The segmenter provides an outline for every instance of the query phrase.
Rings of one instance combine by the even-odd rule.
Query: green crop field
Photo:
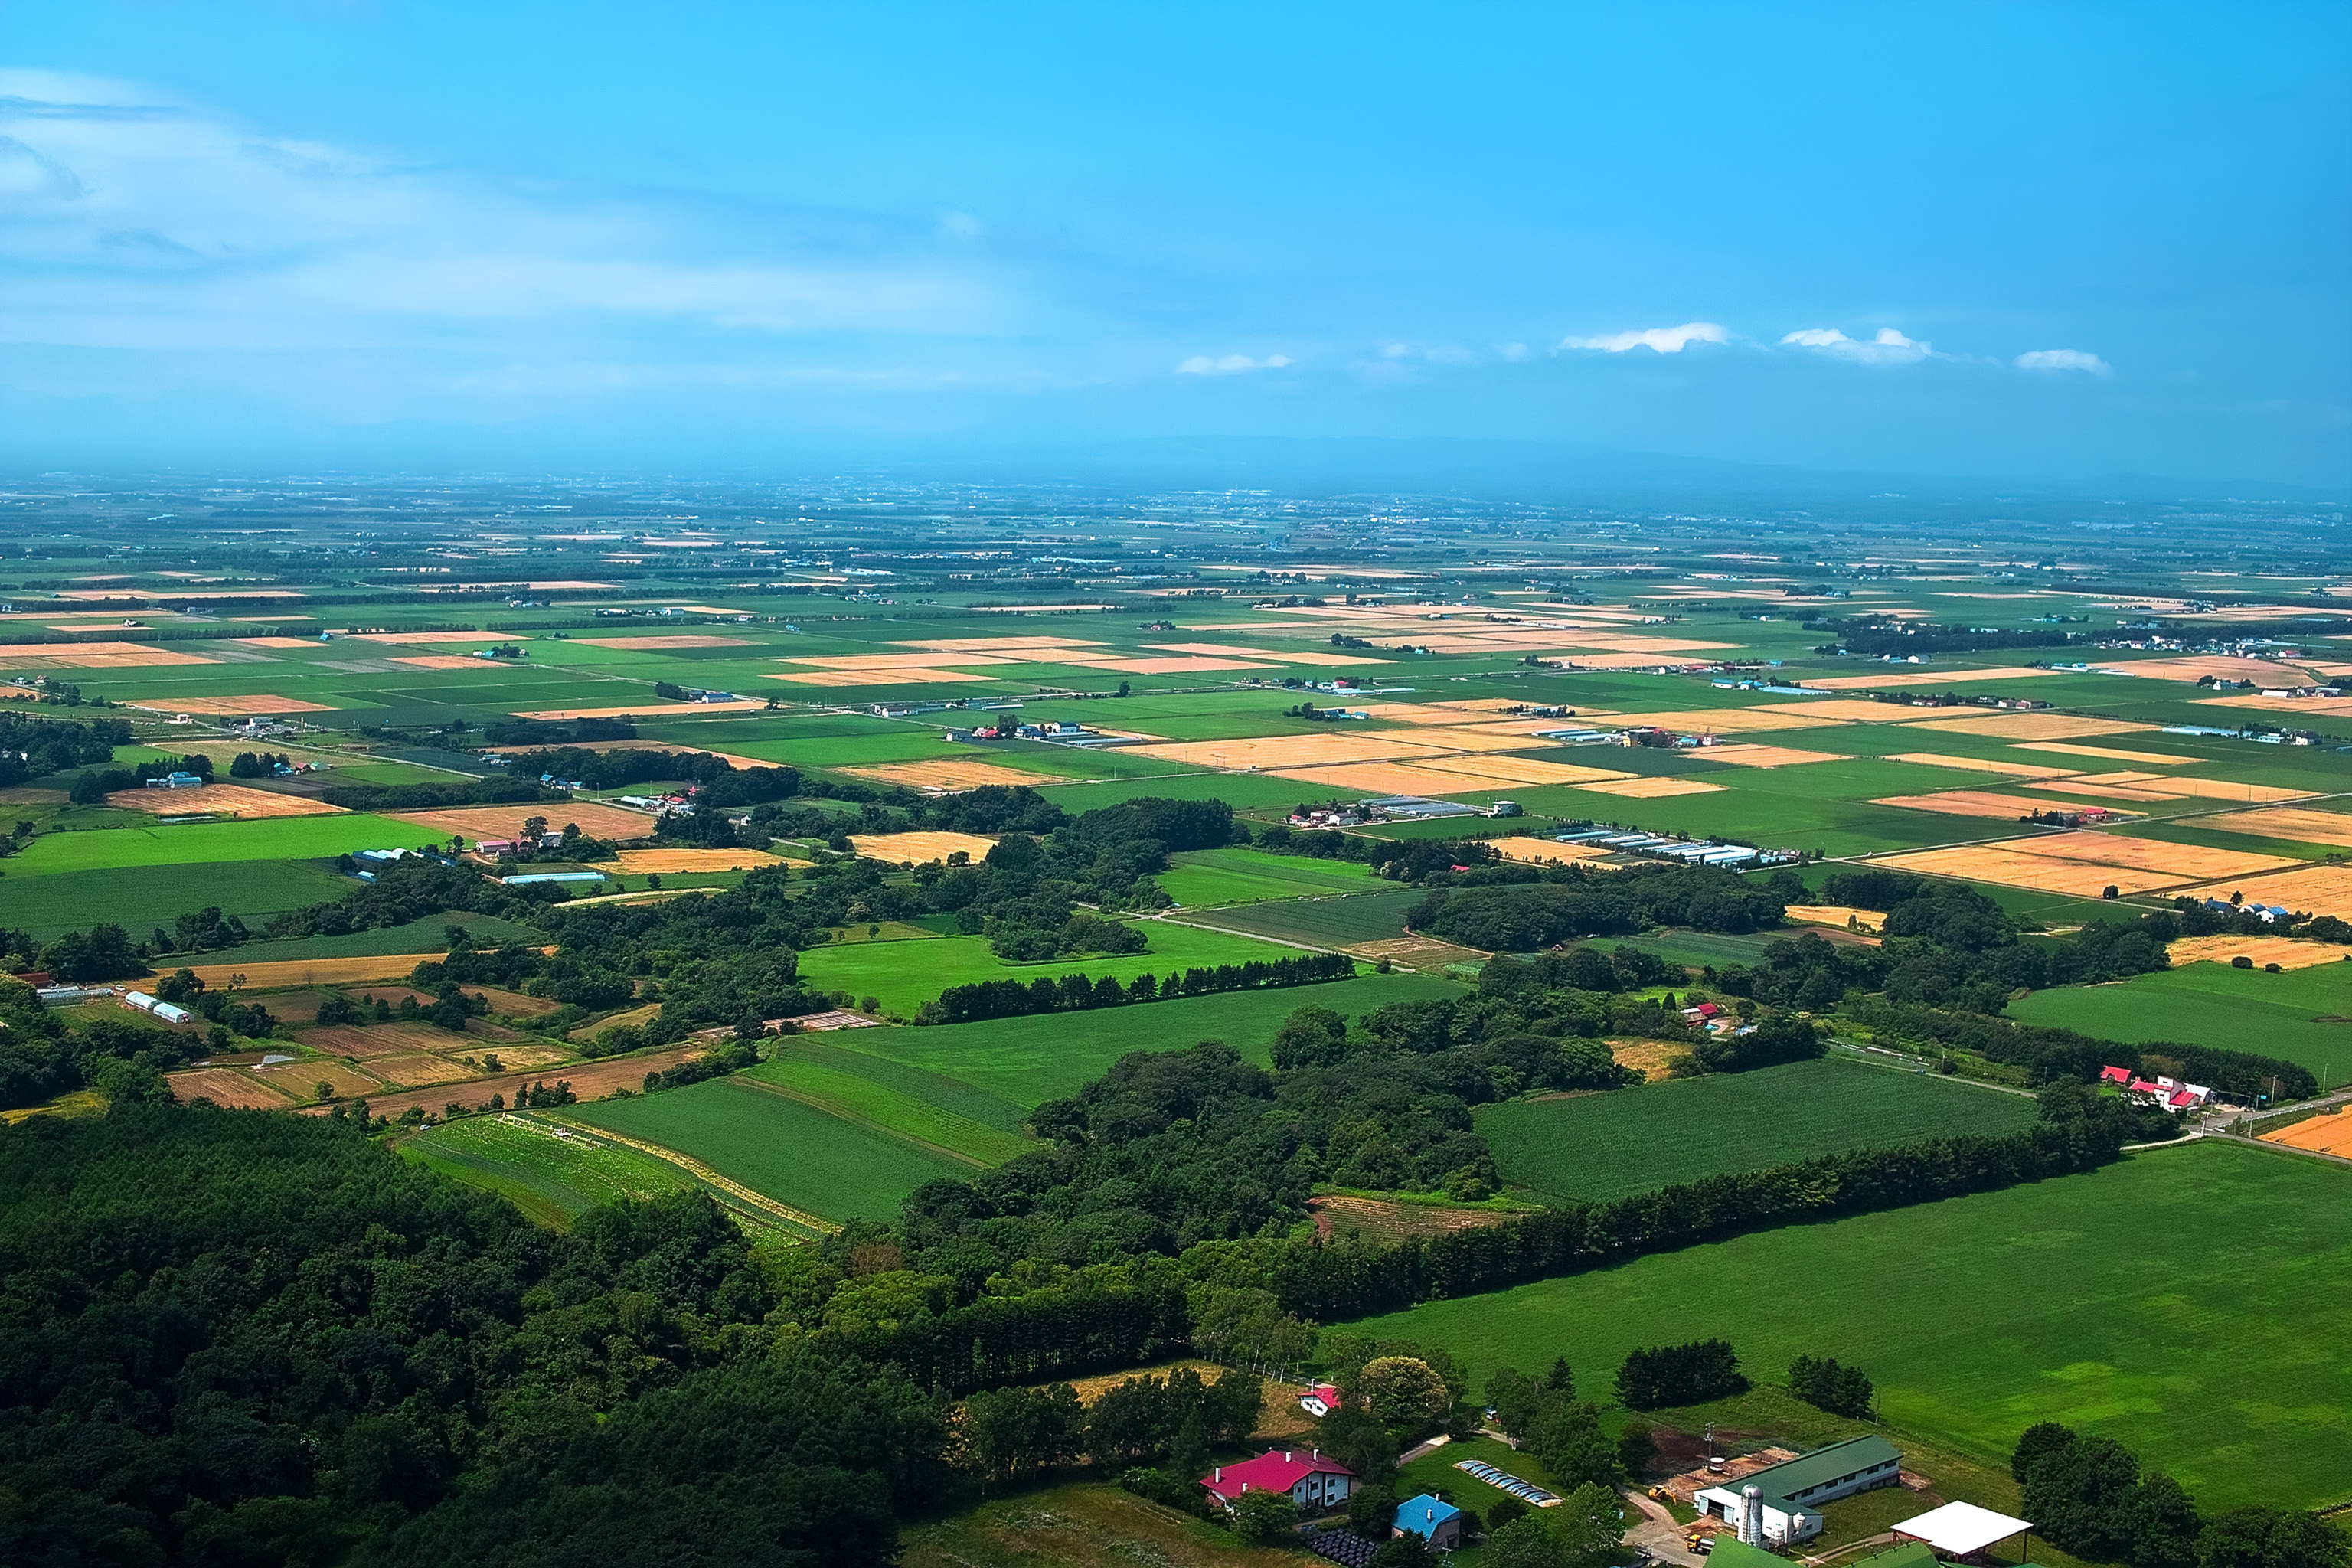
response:
[[[1129,980],[1135,975],[1295,956],[1293,952],[1250,938],[1206,931],[1170,921],[1146,921],[1138,923],[1151,945],[1146,953],[1068,959],[1049,963],[1007,963],[996,958],[987,940],[978,936],[941,936],[901,942],[853,942],[811,949],[799,955],[800,973],[807,983],[824,990],[878,996],[886,1009],[909,1016],[949,986],[998,979],[1030,980],[1075,973]]]
[[[699,1186],[684,1170],[630,1148],[566,1134],[546,1121],[523,1114],[510,1113],[467,1119],[425,1130],[399,1141],[402,1153],[445,1174],[507,1197],[537,1221],[562,1228],[587,1208],[625,1198],[642,1199]]]
[[[1030,1138],[968,1117],[923,1097],[816,1056],[796,1053],[792,1041],[779,1045],[774,1059],[743,1072],[741,1081],[771,1087],[845,1121],[872,1128],[968,1159],[976,1165],[992,1165],[1019,1156],[1037,1147]]]
[[[176,917],[215,906],[253,924],[283,911],[345,897],[359,884],[311,862],[257,860],[187,865],[132,866],[78,872],[72,879],[70,897],[59,897],[60,884],[45,877],[18,875],[23,857],[0,864],[0,926],[23,928],[44,939],[107,921],[122,924],[137,938],[159,925],[168,930]],[[95,833],[73,837],[112,837]]]
[[[2137,1044],[2162,1041],[2190,1042],[2268,1055],[2296,1062],[2339,1087],[2352,1078],[2352,963],[2333,963],[2276,974],[2207,962],[2109,984],[2049,989],[2012,1001],[2008,1015],[2023,1022],[2072,1028],[2092,1036]]]
[[[444,841],[445,836],[430,828],[362,814],[160,826],[136,826],[41,835],[5,865],[9,879],[85,873],[122,868],[331,858],[354,850],[372,847],[418,847]]]
[[[773,1047],[779,1059],[809,1062],[865,1079],[1001,1132],[1020,1133],[1027,1121],[1028,1108],[992,1094],[968,1082],[858,1048],[854,1041],[878,1037],[859,1031],[794,1037]]]
[[[1427,896],[1423,890],[1374,881],[1370,890],[1283,900],[1202,911],[1197,918],[1214,926],[1255,933],[1275,940],[1335,946],[1394,938],[1402,934],[1404,915]]]
[[[635,1099],[600,1101],[566,1112],[580,1121],[678,1151],[757,1192],[832,1221],[893,1216],[905,1194],[933,1178],[967,1179],[978,1168],[969,1161],[928,1150],[870,1126],[852,1122],[770,1089],[722,1079]]]
[[[1183,853],[1171,857],[1175,868],[1160,877],[1160,883],[1181,906],[1192,907],[1293,899],[1304,895],[1356,890],[1377,884],[1369,867],[1360,863],[1270,854],[1242,847]]]
[[[1268,1062],[1273,1034],[1292,1010],[1313,1004],[1354,1016],[1387,1003],[1462,994],[1460,987],[1433,978],[1398,973],[1304,986],[1241,992],[1118,1007],[948,1026],[858,1031],[855,1047],[963,1081],[1024,1108],[1074,1092],[1131,1050],[1186,1049],[1203,1039],[1222,1039],[1260,1065]]]
[[[2352,1415],[2352,1362],[2345,1355],[2346,1282],[2352,1273],[2352,1188],[2343,1169],[2286,1154],[2208,1141],[2140,1154],[2101,1171],[1835,1222],[1783,1227],[1480,1297],[1433,1303],[1358,1324],[1363,1331],[1443,1344],[1465,1359],[1478,1380],[1502,1363],[1532,1368],[1564,1354],[1596,1391],[1631,1348],[1722,1335],[1732,1342],[1751,1378],[1772,1382],[1798,1353],[1834,1355],[1870,1373],[1887,1422],[1999,1465],[2026,1426],[2050,1419],[2117,1439],[2182,1482],[2208,1510],[2256,1501],[2305,1508],[2343,1500],[2349,1489],[2337,1436]]]
[[[1855,1148],[1913,1142],[1936,1136],[2011,1131],[2033,1122],[2037,1107],[2025,1096],[1833,1058],[1753,1070],[1646,1084],[1606,1093],[1507,1101],[1480,1108],[1475,1118],[1505,1179],[1546,1200],[1596,1203],[1716,1174],[1753,1169]]]
[[[538,945],[547,940],[545,931],[485,914],[459,911],[427,916],[408,923],[340,935],[254,942],[226,951],[220,955],[248,963],[372,956],[439,952],[446,946],[446,928],[453,924],[463,927],[479,942],[496,943],[511,940]],[[337,878],[337,894],[349,891],[349,879]]]

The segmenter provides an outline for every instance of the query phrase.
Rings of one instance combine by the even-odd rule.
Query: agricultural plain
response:
[[[2039,991],[2011,1002],[2008,1013],[2021,1021],[2071,1028],[2095,1037],[2137,1043],[2190,1041],[2275,1056],[2298,1063],[2339,1088],[2352,1079],[2352,963],[2339,961],[2274,973],[2201,962],[2117,983]]]
[[[1833,1355],[1869,1369],[1892,1436],[1913,1430],[1990,1465],[2002,1465],[2020,1431],[2047,1419],[2116,1438],[2181,1481],[2210,1509],[2255,1501],[2305,1508],[2339,1500],[2345,1475],[2332,1434],[2352,1416],[2352,1373],[2340,1337],[2352,1265],[2352,1214],[2341,1171],[2295,1155],[2210,1142],[2142,1153],[2102,1171],[1896,1211],[1751,1235],[1489,1295],[1434,1303],[1355,1325],[1362,1332],[1445,1344],[1482,1378],[1496,1365],[1539,1366],[1562,1354],[1578,1369],[1612,1367],[1635,1346],[1726,1336],[1753,1379],[1769,1382],[1798,1354]]]

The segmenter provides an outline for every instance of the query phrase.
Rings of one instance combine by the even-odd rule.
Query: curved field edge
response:
[[[2352,1174],[2319,1162],[2209,1141],[2144,1152],[2096,1172],[1821,1224],[1787,1226],[1486,1295],[1432,1303],[1361,1321],[1360,1331],[1443,1344],[1465,1359],[1479,1380],[1499,1364],[1540,1365],[1561,1354],[1599,1382],[1635,1346],[1723,1335],[1733,1342],[1750,1378],[1769,1384],[1800,1353],[1835,1355],[1872,1373],[1886,1423],[1998,1468],[2024,1427],[2049,1419],[2116,1439],[2182,1482],[2209,1510],[2256,1501],[2310,1508],[2344,1500],[2347,1489],[2336,1435],[2352,1416],[2352,1366],[2341,1346],[2352,1278]]]

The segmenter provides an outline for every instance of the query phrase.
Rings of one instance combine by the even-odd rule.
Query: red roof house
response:
[[[1353,1471],[1335,1460],[1322,1458],[1317,1449],[1269,1449],[1258,1458],[1237,1465],[1219,1467],[1200,1483],[1223,1506],[1231,1510],[1247,1491],[1271,1491],[1286,1493],[1302,1512],[1327,1512],[1345,1502],[1356,1479]]]
[[[2127,1085],[2131,1080],[2132,1075],[2128,1069],[2116,1066],[2105,1066],[2100,1076],[2102,1081],[2122,1085]]]
[[[1310,1387],[1299,1401],[1301,1406],[1318,1419],[1339,1408],[1343,1401],[1342,1392],[1336,1386],[1326,1383]]]

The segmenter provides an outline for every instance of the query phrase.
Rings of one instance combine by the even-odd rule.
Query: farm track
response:
[[[601,1128],[567,1121],[562,1123],[574,1136],[591,1141],[606,1140],[675,1166],[703,1184],[720,1191],[760,1216],[774,1223],[822,1236],[835,1234],[841,1226],[783,1204],[730,1179],[698,1160],[667,1147]]]

